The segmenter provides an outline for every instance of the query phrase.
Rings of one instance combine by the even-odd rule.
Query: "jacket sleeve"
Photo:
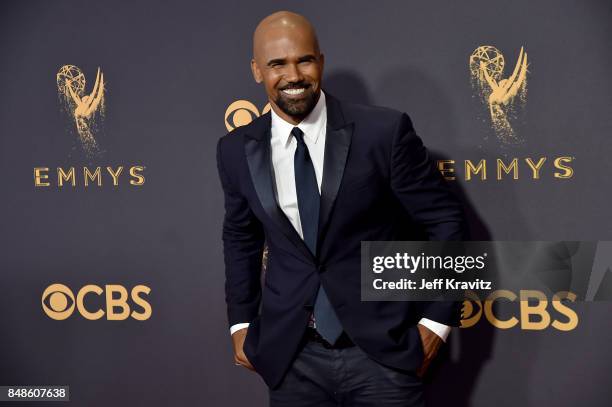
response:
[[[239,323],[251,322],[258,314],[261,297],[261,289],[260,278],[262,267],[262,258],[265,238],[262,225],[252,212],[247,201],[226,170],[226,166],[230,161],[224,156],[223,137],[219,142],[217,148],[217,166],[224,194],[225,208],[225,213],[222,230],[222,235],[226,276],[225,289],[229,326]]]
[[[430,240],[462,240],[464,236],[464,217],[461,204],[449,188],[442,176],[436,168],[421,140],[414,131],[411,121],[407,114],[402,114],[394,134],[391,152],[391,165],[390,182],[394,194],[413,220],[424,227]]]
[[[402,114],[394,132],[391,153],[391,165],[390,180],[393,193],[413,220],[424,228],[430,240],[444,241],[451,240],[462,240],[466,238],[465,220],[461,203],[450,189],[430,158],[426,149],[415,131],[408,115]],[[448,325],[457,326],[460,320],[461,308],[461,302],[423,302],[423,317]]]

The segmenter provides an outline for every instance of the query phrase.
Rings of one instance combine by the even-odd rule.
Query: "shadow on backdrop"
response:
[[[427,146],[427,139],[432,138],[444,141],[451,151],[459,151],[463,157],[473,157],[478,156],[489,159],[496,159],[492,157],[486,157],[477,148],[467,151],[457,143],[451,105],[443,90],[427,75],[409,68],[400,68],[385,74],[376,91],[381,97],[373,97],[366,85],[366,81],[357,73],[349,69],[336,69],[326,76],[324,88],[339,99],[359,103],[386,106],[407,112],[413,120],[416,116],[421,124],[415,124],[418,135],[420,127],[426,129],[422,135]],[[433,364],[425,378],[427,403],[433,405],[470,406],[473,393],[486,363],[491,358],[496,328],[484,320],[476,326],[469,329],[455,329]],[[464,189],[461,180],[449,181],[451,188],[463,203],[471,240],[494,240],[486,223],[479,214],[476,207]],[[504,194],[503,199],[506,209],[518,214],[518,207],[513,189],[505,185],[499,192]],[[408,219],[405,226],[416,232],[405,240],[420,240],[426,238],[422,230],[416,230]],[[514,385],[517,390],[527,389],[528,384],[526,375],[522,378],[516,378]],[[429,149],[432,160],[452,159],[443,153]],[[537,346],[527,350],[530,355],[537,353]],[[453,157],[456,161],[462,157]]]

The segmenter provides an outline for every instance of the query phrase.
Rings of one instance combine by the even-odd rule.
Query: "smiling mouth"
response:
[[[288,89],[285,89],[280,92],[282,92],[286,95],[291,96],[297,96],[301,95],[305,92],[305,88],[292,88]]]

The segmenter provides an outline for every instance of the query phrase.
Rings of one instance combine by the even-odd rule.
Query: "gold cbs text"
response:
[[[149,319],[152,313],[152,307],[145,297],[151,292],[150,288],[144,285],[137,285],[132,288],[129,297],[127,287],[116,284],[107,284],[103,288],[97,285],[91,284],[86,285],[78,291],[76,297],[71,289],[64,284],[54,283],[47,287],[44,291],[41,299],[42,307],[47,316],[55,320],[65,320],[73,314],[75,308],[82,317],[89,320],[98,320],[104,317],[108,320],[121,321],[130,317],[136,320],[143,321]],[[98,296],[104,300],[105,306],[94,310],[86,308],[84,299],[88,296]],[[140,311],[131,310],[128,298],[136,305],[142,309]]]
[[[579,319],[577,313],[562,301],[575,302],[577,295],[571,292],[563,291],[555,293],[550,301],[543,292],[536,290],[522,290],[517,294],[511,291],[502,289],[492,292],[484,301],[480,300],[474,292],[467,290],[465,302],[463,302],[461,328],[468,328],[474,326],[483,316],[493,326],[499,329],[510,329],[518,326],[522,330],[542,331],[550,327],[560,331],[571,331],[577,327]],[[502,316],[497,314],[495,308],[496,301],[501,301],[518,304],[518,311],[514,315]],[[551,307],[560,317],[550,314]]]

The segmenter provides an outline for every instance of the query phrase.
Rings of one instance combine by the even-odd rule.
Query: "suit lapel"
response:
[[[315,258],[281,209],[275,197],[273,171],[271,161],[270,141],[271,135],[271,115],[267,113],[254,123],[251,130],[245,134],[245,152],[252,181],[261,204],[266,213],[289,240],[306,256],[311,259]],[[354,125],[345,121],[339,102],[326,92],[327,122],[323,175],[318,230],[318,244],[319,248],[324,236],[343,176],[349,152]]]
[[[326,92],[327,112],[327,129],[324,159],[323,178],[321,188],[321,198],[318,231],[318,247],[320,248],[340,186],[345,169],[353,132],[354,124],[345,122],[339,102]]]
[[[307,247],[289,220],[279,207],[276,198],[273,183],[273,173],[271,161],[271,153],[270,140],[271,136],[270,123],[271,125],[270,113],[268,113],[252,124],[254,129],[245,135],[245,149],[246,157],[252,181],[261,204],[266,213],[283,233],[303,254],[312,259],[313,255]]]

